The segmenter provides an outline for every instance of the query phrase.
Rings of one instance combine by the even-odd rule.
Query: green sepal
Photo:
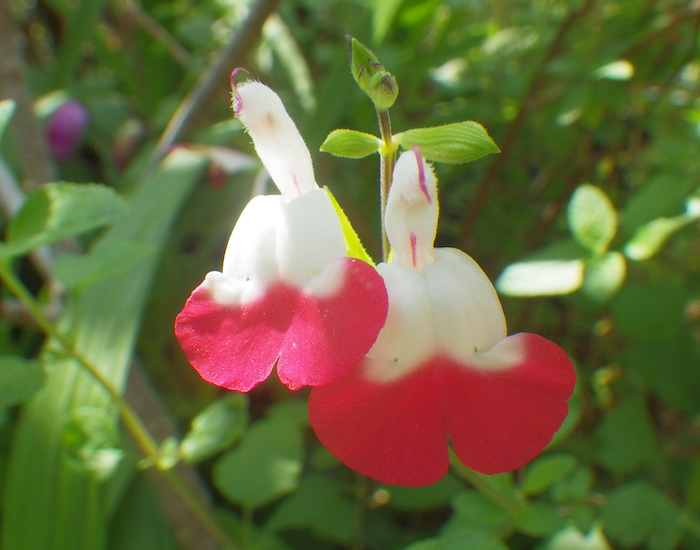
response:
[[[348,36],[350,45],[351,71],[355,80],[359,86],[370,98],[378,111],[385,111],[393,105],[398,95],[398,85],[394,76],[385,69],[378,59],[376,55],[354,38]]]
[[[352,226],[348,218],[329,189],[326,186],[325,189],[329,196],[339,218],[343,232],[347,248],[346,255],[349,257],[357,258],[366,262],[374,266],[375,264],[372,259],[366,251],[359,237]]]
[[[501,152],[500,150],[483,126],[473,121],[465,121],[436,127],[413,129],[393,135],[392,140],[405,149],[409,149],[417,145],[423,157],[430,161],[454,164],[471,162],[489,154]]]
[[[339,157],[352,158],[363,158],[374,153],[378,152],[383,143],[379,138],[370,134],[344,129],[336,129],[329,134],[321,146],[320,151],[332,154]]]

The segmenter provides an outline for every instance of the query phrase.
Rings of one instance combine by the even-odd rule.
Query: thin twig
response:
[[[176,141],[188,121],[203,104],[217,83],[225,79],[229,81],[226,72],[230,73],[234,61],[245,57],[259,37],[263,26],[268,17],[274,12],[281,0],[258,0],[251,9],[249,15],[237,30],[230,41],[221,49],[217,53],[213,61],[203,73],[197,83],[180,104],[171,118],[147,164],[146,173],[154,168]]]

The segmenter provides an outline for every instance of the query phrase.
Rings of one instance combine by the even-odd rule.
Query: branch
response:
[[[165,155],[171,146],[175,143],[187,122],[202,105],[217,83],[224,79],[228,82],[228,76],[231,71],[235,60],[245,57],[259,37],[263,26],[268,17],[273,13],[281,0],[257,0],[250,12],[230,41],[218,52],[210,65],[202,75],[195,86],[180,104],[171,118],[156,147],[148,162],[145,172],[151,171]]]

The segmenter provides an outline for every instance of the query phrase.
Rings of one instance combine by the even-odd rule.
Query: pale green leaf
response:
[[[340,221],[347,248],[346,253],[347,256],[360,259],[371,265],[375,265],[373,260],[366,251],[359,237],[352,226],[350,221],[329,189],[326,187],[327,192],[335,209]]]
[[[595,527],[585,536],[574,526],[569,525],[554,535],[545,548],[545,550],[612,550],[599,525]]]
[[[583,283],[584,277],[584,262],[585,250],[569,240],[560,243],[556,243],[538,251],[520,261],[507,266],[496,281],[495,285],[499,292],[506,295],[523,297],[532,296],[569,294],[579,289]]]
[[[320,151],[329,153],[339,157],[352,158],[362,158],[377,152],[382,145],[382,141],[374,135],[359,132],[352,130],[338,129],[331,132],[320,147]]]
[[[577,242],[595,254],[604,253],[608,248],[617,231],[618,219],[614,206],[605,193],[598,187],[588,184],[581,184],[571,196],[567,210],[567,218],[571,234]]]
[[[426,159],[430,161],[453,164],[470,162],[478,159],[486,155],[500,152],[500,150],[482,125],[473,121],[465,121],[436,127],[413,129],[394,135],[392,140],[405,149],[410,149],[415,146],[419,147],[421,155]]]
[[[649,259],[659,252],[662,247],[671,236],[678,231],[689,224],[698,219],[698,214],[694,209],[697,202],[697,198],[688,202],[688,213],[673,217],[660,217],[638,228],[631,239],[625,244],[624,251],[626,256],[633,260],[639,261]]]
[[[585,263],[584,274],[584,281],[581,289],[584,294],[597,303],[603,303],[611,299],[623,285],[627,270],[627,266],[625,258],[621,253],[615,251],[609,252],[605,256],[588,259]]]

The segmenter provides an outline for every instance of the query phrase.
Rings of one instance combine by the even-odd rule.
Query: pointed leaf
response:
[[[337,201],[328,188],[325,188],[337,213],[340,220],[347,248],[347,256],[360,259],[371,265],[375,265],[371,257],[366,251],[359,237],[352,226],[351,223]]]
[[[473,121],[466,121],[436,127],[413,129],[395,135],[391,139],[405,149],[409,149],[417,145],[422,156],[431,161],[454,164],[471,162],[489,154],[501,152],[483,126]]]
[[[339,157],[352,158],[362,158],[377,152],[382,145],[382,141],[373,135],[346,129],[337,129],[330,133],[320,148],[320,151],[329,153]]]
[[[0,247],[0,257],[7,257],[24,254],[41,246],[55,242],[113,223],[126,212],[126,203],[112,188],[96,184],[51,183],[46,185],[28,197],[21,209],[8,226],[7,243]]]

